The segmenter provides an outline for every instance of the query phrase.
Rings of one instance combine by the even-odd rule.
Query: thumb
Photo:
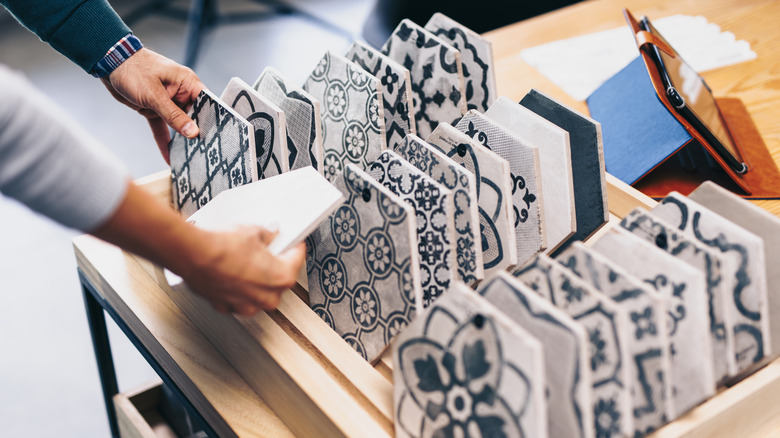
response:
[[[151,109],[163,119],[165,123],[176,131],[188,138],[193,138],[198,135],[199,129],[193,120],[167,96],[167,93],[163,87],[155,94],[155,98],[151,103]]]

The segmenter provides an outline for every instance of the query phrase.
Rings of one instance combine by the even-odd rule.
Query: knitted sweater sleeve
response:
[[[21,75],[0,64],[0,192],[67,226],[89,232],[107,221],[118,207],[126,193],[129,176],[126,168],[90,135],[79,127],[67,114],[36,89]]]
[[[109,4],[107,0],[0,0],[0,4],[4,6],[14,15],[16,19],[33,32],[43,41],[48,43],[54,48],[89,73],[94,66],[106,53],[110,48],[131,31],[125,24]]]

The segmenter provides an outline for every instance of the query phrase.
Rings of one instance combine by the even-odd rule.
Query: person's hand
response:
[[[205,298],[219,312],[250,316],[261,310],[272,310],[278,305],[282,292],[294,285],[305,258],[305,247],[303,243],[275,257],[267,251],[267,246],[277,234],[258,227],[247,227],[231,232],[209,233],[212,237],[206,243],[211,249],[208,255],[194,265],[195,269],[182,276],[191,290]]]
[[[185,111],[190,107],[200,92],[205,86],[192,70],[146,48],[142,48],[126,60],[107,77],[101,79],[114,98],[146,117],[151,128],[155,140],[165,161],[169,162],[168,144],[170,140],[169,126],[189,139],[198,135],[199,129],[192,119],[188,117]]]

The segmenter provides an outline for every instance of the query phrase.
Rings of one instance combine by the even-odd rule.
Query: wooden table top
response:
[[[610,29],[627,26],[621,8],[627,8],[637,17],[645,15],[654,20],[675,14],[702,15],[709,21],[720,26],[722,31],[730,31],[739,39],[747,41],[757,55],[757,59],[707,72],[702,75],[717,97],[733,97],[741,99],[751,115],[775,162],[780,162],[780,60],[780,28],[777,24],[780,19],[780,2],[766,0],[590,0],[489,32],[485,34],[493,44],[499,94],[519,101],[531,88],[536,88],[587,114],[585,102],[575,100],[520,58],[519,53],[524,49],[558,40]],[[780,201],[751,201],[776,215],[780,216]]]
[[[531,88],[537,88],[578,109],[586,111],[585,103],[576,101],[520,59],[519,52],[526,48],[553,41],[626,25],[621,11],[626,6],[636,15],[648,15],[652,20],[678,13],[703,16],[750,43],[758,56],[757,60],[709,72],[704,75],[717,96],[741,97],[753,117],[776,162],[780,156],[780,124],[774,124],[780,116],[780,50],[775,42],[780,39],[780,29],[776,24],[780,16],[780,2],[739,0],[685,1],[657,0],[596,0],[585,2],[493,31],[485,35],[494,43],[499,94],[518,100]],[[292,436],[290,431],[227,362],[155,282],[160,280],[143,269],[136,258],[112,246],[89,236],[80,236],[73,240],[78,266],[169,372],[177,383],[221,435],[228,436],[279,437]],[[628,195],[626,203],[613,189],[610,193],[610,211],[619,216],[638,202],[653,202]],[[170,200],[169,179],[156,175],[147,179],[145,187],[161,199]],[[780,201],[757,201],[756,203],[780,216]],[[610,185],[620,187],[621,183],[610,180]]]

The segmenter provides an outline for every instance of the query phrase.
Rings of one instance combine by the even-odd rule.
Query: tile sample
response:
[[[518,265],[522,265],[547,247],[543,201],[541,190],[541,174],[538,149],[523,139],[514,135],[508,130],[494,121],[474,110],[470,110],[457,124],[456,128],[509,162],[512,185],[513,223],[515,230]]]
[[[620,223],[621,227],[650,242],[660,249],[669,253],[699,270],[705,275],[711,336],[713,351],[715,377],[717,382],[736,374],[736,365],[734,351],[734,326],[730,315],[737,311],[733,300],[729,296],[732,292],[724,278],[724,272],[735,272],[731,270],[724,270],[727,263],[720,254],[699,242],[692,236],[686,234],[651,214],[646,210],[639,207],[631,211]]]
[[[408,134],[416,134],[410,73],[408,69],[362,42],[356,40],[350,48],[345,56],[349,60],[357,64],[367,72],[379,79],[382,85],[383,107],[386,141],[388,149],[394,149],[403,139]]]
[[[415,304],[422,301],[418,255],[416,248],[415,213],[410,206],[353,164],[348,164],[343,175],[334,180],[334,185],[347,197],[346,202],[307,239],[307,267],[310,307],[369,362],[374,362],[393,338],[416,316]]]
[[[236,112],[253,125],[254,129],[254,134],[258,179],[262,179],[290,171],[287,152],[286,118],[283,111],[270,101],[262,96],[240,78],[234,77],[230,81],[221,95],[220,99],[231,106]]]
[[[538,149],[542,184],[541,185],[544,210],[544,226],[547,243],[547,252],[551,253],[572,236],[576,230],[576,219],[569,133],[540,116],[506,97],[499,97],[484,115],[505,127],[513,133]]]
[[[383,53],[409,70],[411,75],[416,133],[424,139],[441,123],[452,124],[466,112],[465,87],[460,52],[452,46],[408,19],[404,19],[396,28],[382,48]]]
[[[195,101],[189,115],[201,129],[197,138],[189,139],[180,134],[175,133],[169,145],[173,205],[187,218],[222,191],[257,180],[257,170],[253,130],[252,125],[216,96],[208,90],[202,90]]]
[[[574,242],[557,256],[557,261],[583,280],[614,300],[619,306],[628,312],[630,323],[628,332],[629,340],[627,347],[630,358],[629,363],[633,370],[633,381],[629,385],[632,396],[632,412],[634,431],[628,436],[642,436],[664,425],[672,416],[671,407],[666,398],[666,394],[671,394],[670,377],[670,340],[666,329],[667,317],[667,299],[649,285],[640,281],[617,265],[579,242]]]
[[[416,215],[417,250],[419,254],[422,295],[422,301],[416,304],[425,308],[450,288],[455,280],[454,245],[454,208],[452,192],[412,165],[393,151],[385,150],[369,167],[366,172],[373,178],[411,206]]]
[[[287,169],[292,170],[313,165],[322,175],[323,171],[322,127],[321,123],[320,102],[304,90],[292,85],[280,72],[270,67],[266,67],[252,87],[261,95],[276,105],[285,113],[286,127]]]
[[[601,125],[596,121],[564,105],[532,88],[521,100],[520,104],[568,132],[570,140],[575,209],[577,222],[576,231],[568,242],[585,239],[606,224],[609,218],[609,211],[607,207],[607,194]],[[565,248],[566,242],[559,250]]]
[[[632,370],[629,364],[628,345],[629,325],[627,312],[616,303],[570,271],[544,254],[539,254],[528,263],[513,273],[513,276],[570,316],[587,331],[589,344],[589,363],[592,374],[593,410],[594,426],[597,437],[607,437],[630,436],[634,431],[631,409],[632,408],[629,385],[634,380]]]
[[[425,25],[426,29],[447,42],[460,51],[464,77],[466,101],[468,110],[475,109],[484,113],[497,97],[495,73],[493,62],[493,54],[491,42],[480,35],[448,17],[443,14],[436,12]]]
[[[623,267],[631,274],[653,287],[669,299],[668,317],[671,348],[671,379],[672,393],[670,402],[673,419],[714,395],[715,383],[709,325],[706,285],[704,274],[640,238],[623,229],[611,228],[594,243],[591,248]]]
[[[505,272],[499,272],[491,279],[481,285],[478,292],[541,342],[545,349],[545,366],[547,381],[548,432],[551,437],[591,438],[595,437],[593,425],[592,396],[592,374],[589,366],[587,332],[569,316],[522,283]]]
[[[361,67],[341,56],[328,52],[323,57],[304,84],[303,88],[322,103],[322,125],[324,158],[323,165],[324,175],[331,181],[341,174],[346,163],[355,163],[364,170],[386,147],[381,86],[377,78],[364,71]]]
[[[455,247],[458,277],[467,285],[471,285],[484,278],[483,258],[481,248],[481,240],[479,232],[479,216],[477,204],[477,184],[474,174],[448,157],[438,149],[424,141],[415,135],[407,135],[395,150],[400,156],[444,186],[452,191],[454,204]]]
[[[517,248],[515,244],[515,229],[512,222],[511,181],[508,161],[477,143],[451,125],[440,124],[426,141],[474,174],[477,184],[477,198],[480,226],[480,236],[485,276],[493,272],[507,269],[517,264]]]
[[[766,270],[765,266],[763,241],[759,237],[676,192],[672,192],[651,210],[653,214],[692,236],[701,243],[720,252],[734,269],[724,273],[724,279],[732,293],[733,311],[731,321],[734,325],[734,343],[737,371],[742,371],[770,354],[769,317],[767,310]]]
[[[700,186],[687,197],[763,239],[764,243],[764,258],[766,265],[766,274],[771,353],[764,355],[773,357],[780,354],[780,269],[776,269],[776,261],[780,259],[780,219],[762,208],[757,206],[722,188],[716,184],[708,181]]]
[[[397,438],[449,436],[473,436],[476,431],[480,437],[547,437],[547,415],[545,392],[544,352],[541,343],[489,302],[460,282],[449,293],[432,305],[431,309],[402,332],[393,343],[395,428]]]

